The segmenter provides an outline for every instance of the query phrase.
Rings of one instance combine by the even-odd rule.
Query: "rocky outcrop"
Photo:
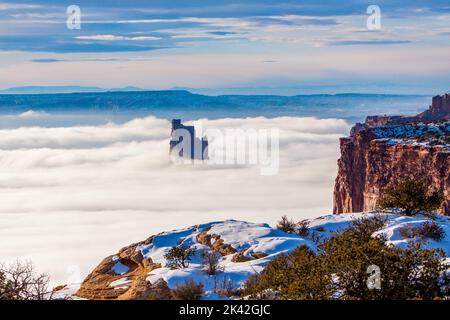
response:
[[[201,244],[205,245],[209,247],[213,250],[219,253],[223,256],[231,255],[233,254],[231,261],[234,262],[245,262],[249,261],[263,258],[269,255],[262,252],[253,252],[246,256],[247,250],[244,249],[238,252],[229,244],[226,244],[220,235],[208,233],[209,229],[205,231],[198,234],[196,238],[197,242]]]
[[[232,285],[237,290],[242,286],[248,277],[256,272],[261,272],[266,265],[280,254],[289,252],[301,245],[307,245],[316,248],[313,241],[301,238],[298,234],[291,234],[272,228],[268,224],[231,220],[227,220],[196,225],[188,228],[159,233],[141,242],[130,245],[119,250],[116,254],[106,257],[87,277],[79,287],[61,288],[57,296],[64,298],[70,292],[70,297],[89,299],[102,299],[165,300],[174,298],[174,290],[178,285],[190,280],[204,284],[205,297],[213,298],[224,293],[222,290]],[[176,267],[169,262],[173,257],[166,256],[176,246],[188,250],[191,254],[183,267]],[[210,273],[210,263],[204,259],[210,253],[216,253],[216,269],[214,274]]]
[[[220,238],[220,235],[214,234],[209,234],[207,229],[207,231],[202,232],[197,235],[197,241],[201,244],[206,245],[212,249],[213,250],[218,252],[223,256],[229,255],[230,254],[234,254],[236,251],[231,245],[224,243],[224,240]]]
[[[432,98],[432,103],[428,110],[418,115],[421,120],[450,120],[450,94],[446,94],[442,96],[436,96]]]
[[[389,184],[410,176],[420,177],[426,181],[429,187],[443,191],[446,200],[440,209],[439,213],[450,214],[450,150],[449,145],[445,143],[450,136],[450,123],[443,122],[450,113],[450,94],[434,97],[431,108],[415,117],[369,117],[365,124],[358,124],[352,129],[350,137],[340,138],[341,157],[338,161],[338,173],[335,183],[333,213],[357,212],[374,210],[378,200],[384,188]],[[439,125],[432,121],[423,124],[420,119],[435,120]],[[416,121],[415,125],[412,119]]]
[[[364,123],[356,123],[351,130],[350,136],[354,135],[363,129],[389,125],[398,125],[421,122],[426,123],[440,121],[446,121],[450,120],[450,94],[441,95],[439,95],[432,97],[432,103],[427,110],[415,116],[403,116],[381,115],[367,116]]]
[[[154,295],[158,296],[168,294],[163,292],[164,287],[162,283],[156,283],[152,285],[145,280],[147,273],[162,266],[156,264],[149,258],[144,258],[139,250],[137,250],[138,245],[147,244],[151,243],[151,237],[145,241],[122,248],[116,255],[107,256],[88,276],[83,282],[75,295],[82,298],[91,299],[148,299],[148,297]],[[127,279],[122,283],[115,283],[121,279]]]

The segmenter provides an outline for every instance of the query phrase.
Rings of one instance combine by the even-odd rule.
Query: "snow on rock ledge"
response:
[[[225,280],[231,282],[236,287],[241,286],[248,277],[256,272],[261,272],[268,263],[280,254],[288,252],[303,244],[316,251],[316,244],[312,241],[294,234],[289,234],[273,228],[266,224],[262,224],[231,220],[198,225],[184,229],[160,233],[145,240],[121,249],[118,253],[105,258],[84,281],[75,295],[77,298],[98,299],[147,299],[150,295],[152,298],[165,299],[170,298],[170,290],[180,283],[190,280],[203,283],[206,292],[205,299],[225,298],[216,294],[217,284]],[[377,212],[331,215],[309,220],[310,232],[318,235],[323,239],[333,236],[334,232],[347,228],[352,221],[363,216],[371,216]],[[407,217],[390,213],[386,226],[375,234],[384,234],[389,244],[401,247],[406,246],[408,239],[403,239],[398,230],[405,225],[416,225],[430,220],[426,216]],[[173,269],[166,267],[167,262],[164,257],[172,246],[183,244],[195,250],[195,254],[186,269]],[[215,250],[221,254],[220,265],[224,271],[215,276],[207,276],[202,265],[202,254],[207,250]],[[441,241],[426,240],[425,248],[442,248],[450,258],[450,217],[438,216],[434,221],[446,231],[446,237]],[[121,264],[120,272],[117,272],[117,262]]]
[[[441,215],[436,215],[432,221],[428,216],[419,215],[410,217],[397,214],[386,214],[387,222],[385,226],[374,234],[374,236],[382,234],[387,240],[387,244],[394,245],[401,248],[406,248],[409,240],[401,236],[399,230],[407,225],[416,226],[425,222],[433,221],[437,224],[442,227],[446,234],[445,238],[438,242],[431,239],[425,239],[423,247],[427,249],[439,248],[443,249],[447,257],[450,257],[450,217]],[[359,218],[373,216],[380,213],[375,211],[367,213],[354,213],[324,216],[310,220],[310,226],[311,230],[318,229],[323,230],[321,233],[324,239],[332,236],[334,232],[350,227],[351,222]]]
[[[213,292],[217,287],[218,283],[226,281],[239,288],[250,275],[262,271],[267,264],[279,254],[291,251],[301,245],[306,245],[315,250],[315,242],[272,228],[266,224],[261,224],[231,220],[203,224],[184,229],[161,233],[146,240],[121,249],[118,253],[105,258],[84,281],[75,296],[90,299],[137,299],[144,298],[149,295],[165,298],[173,287],[189,279],[203,283],[208,297],[218,298]],[[166,266],[167,262],[165,256],[172,247],[181,244],[186,245],[195,250],[195,254],[187,267],[183,269],[172,269]],[[215,276],[209,276],[205,273],[202,263],[202,254],[209,250],[215,250],[221,254],[219,265],[224,271]],[[117,263],[121,265],[120,272],[117,272]]]

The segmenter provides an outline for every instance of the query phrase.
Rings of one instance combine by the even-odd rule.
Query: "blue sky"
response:
[[[172,1],[12,1],[4,2],[0,1],[0,88],[30,85],[75,85],[108,87],[135,86],[151,89],[163,89],[177,87],[202,88],[205,92],[278,93],[284,94],[338,92],[441,93],[450,89],[450,3],[446,1],[312,1],[279,0],[275,1],[226,1],[220,0]],[[69,30],[66,26],[66,7],[76,4],[81,8],[81,30]],[[381,30],[368,30],[366,26],[368,5],[377,4],[381,10]]]

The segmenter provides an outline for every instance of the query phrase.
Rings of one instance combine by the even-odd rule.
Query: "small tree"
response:
[[[8,279],[3,270],[0,270],[0,300],[14,300],[14,294],[13,286],[10,279]]]
[[[52,299],[52,291],[48,289],[49,281],[49,277],[45,274],[36,274],[33,266],[31,262],[24,263],[17,261],[7,266],[0,263],[0,300],[41,300]]]
[[[164,256],[167,261],[167,267],[169,267],[175,269],[180,269],[185,268],[189,266],[189,261],[191,261],[191,257],[195,254],[195,251],[189,247],[183,244],[181,245],[172,247],[166,255]]]
[[[309,229],[309,225],[310,225],[309,221],[305,220],[298,222],[297,227],[296,233],[301,237],[308,237],[310,234]]]
[[[221,259],[222,255],[216,251],[212,250],[211,251],[207,251],[203,253],[203,263],[205,270],[205,272],[209,275],[215,275],[224,269],[219,266],[220,257]]]
[[[443,192],[436,190],[429,192],[424,180],[417,180],[413,178],[408,178],[401,181],[396,185],[387,187],[380,199],[378,203],[378,209],[385,210],[399,209],[402,215],[411,216],[420,213],[431,212],[439,208],[444,200]]]
[[[280,218],[282,219],[278,221],[278,224],[276,228],[282,231],[289,233],[295,233],[296,229],[296,225],[294,221],[289,219],[287,219],[289,218],[285,215]]]

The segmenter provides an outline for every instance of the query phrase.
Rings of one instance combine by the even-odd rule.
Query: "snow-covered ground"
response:
[[[401,228],[407,225],[415,226],[428,221],[433,221],[443,228],[446,234],[445,238],[438,242],[431,239],[424,239],[424,248],[430,249],[433,248],[442,248],[448,257],[450,257],[450,217],[437,214],[433,220],[426,216],[420,215],[410,217],[397,214],[387,214],[388,219],[386,225],[380,230],[373,235],[383,234],[387,240],[387,243],[403,248],[405,248],[410,239],[403,238],[399,232]],[[332,236],[333,231],[341,230],[349,227],[353,220],[366,216],[372,216],[378,213],[375,212],[370,213],[357,213],[333,215],[324,216],[311,220],[310,226],[313,230],[319,228],[325,230],[321,233],[324,238]]]
[[[417,137],[426,134],[444,135],[446,133],[450,132],[450,122],[445,122],[443,123],[420,123],[414,124],[394,125],[390,125],[382,126],[371,128],[371,130],[377,137],[382,138],[396,138]]]
[[[252,274],[261,272],[267,263],[281,253],[290,251],[303,244],[313,247],[313,242],[293,234],[289,234],[273,228],[266,224],[260,224],[231,220],[216,222],[199,225],[198,227],[164,233],[155,237],[152,244],[139,248],[145,257],[149,257],[155,262],[165,266],[167,262],[164,256],[172,246],[182,243],[194,249],[196,253],[188,267],[184,269],[174,269],[163,267],[152,271],[147,278],[152,284],[162,277],[167,283],[172,288],[188,279],[203,283],[208,296],[216,289],[218,285],[228,281],[233,287],[239,287]],[[208,246],[198,243],[195,238],[203,231],[220,236],[224,243],[231,245],[238,252],[243,251],[245,257],[251,258],[251,253],[258,252],[268,254],[265,257],[244,262],[232,262],[233,255],[228,255],[221,257],[219,266],[224,270],[216,276],[209,276],[205,273],[202,261],[202,253],[206,250],[210,250]]]
[[[450,122],[444,122],[442,123],[422,123],[398,125],[390,125],[371,128],[371,130],[377,138],[386,141],[391,144],[408,144],[428,147],[438,145],[449,150],[448,137],[450,133]]]
[[[206,291],[205,299],[214,299],[223,298],[213,292],[225,283],[236,288],[240,287],[250,275],[261,272],[266,265],[279,254],[289,252],[301,245],[305,245],[316,251],[317,245],[309,236],[305,238],[278,230],[268,225],[234,220],[225,221],[213,222],[199,225],[184,229],[165,232],[154,237],[152,243],[145,245],[139,245],[136,250],[140,250],[144,257],[150,257],[154,263],[160,263],[162,267],[149,272],[147,280],[153,283],[162,278],[166,281],[170,289],[189,279],[202,283]],[[233,254],[222,256],[219,263],[222,271],[213,277],[206,274],[202,262],[202,255],[209,247],[198,242],[197,237],[201,232],[217,235],[236,250],[252,260],[241,262],[232,262]],[[310,233],[318,235],[324,239],[330,237],[337,231],[347,228],[354,219],[377,214],[373,213],[362,213],[331,215],[324,216],[308,220]],[[386,226],[373,235],[382,234],[387,238],[387,243],[404,248],[409,240],[402,237],[398,229],[406,225],[418,225],[431,219],[421,215],[409,217],[389,213]],[[183,244],[195,250],[195,253],[188,267],[181,269],[172,269],[166,266],[167,262],[165,256],[172,246]],[[437,215],[434,221],[443,228],[446,233],[445,238],[438,242],[430,239],[424,239],[424,248],[442,248],[445,252],[448,260],[450,260],[450,217]],[[109,284],[116,288],[128,287],[129,280],[125,276]],[[122,274],[124,270],[122,266],[114,265],[112,272],[118,275]],[[78,286],[72,285],[59,295],[74,292]],[[263,253],[264,257],[257,259],[253,258],[251,253]]]

